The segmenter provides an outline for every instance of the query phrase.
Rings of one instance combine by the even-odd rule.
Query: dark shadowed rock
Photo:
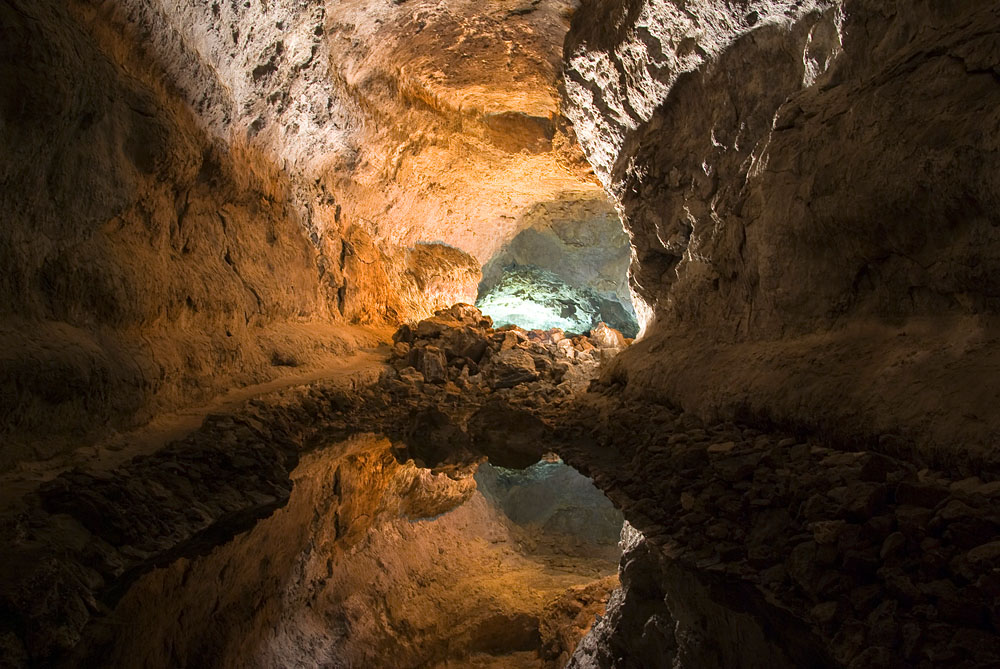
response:
[[[524,410],[511,407],[504,403],[494,401],[487,404],[470,418],[468,428],[475,450],[486,455],[493,465],[514,468],[524,468],[539,461],[551,442],[551,430],[536,414]]]
[[[520,384],[536,380],[538,376],[533,358],[527,351],[519,348],[512,348],[501,351],[491,359],[490,366],[491,386],[496,389],[511,388]]]

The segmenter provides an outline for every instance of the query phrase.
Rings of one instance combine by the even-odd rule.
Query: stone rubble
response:
[[[615,355],[627,345],[620,332],[600,323],[589,335],[568,336],[560,330],[525,330],[513,324],[494,329],[491,319],[469,305],[458,304],[448,309],[437,311],[433,317],[421,321],[413,327],[404,324],[395,334],[391,362],[401,381],[408,384],[441,383],[446,390],[459,389],[486,392],[510,389],[527,384],[527,389],[538,390],[551,386],[558,395],[566,396],[586,385],[595,374],[601,362]]]

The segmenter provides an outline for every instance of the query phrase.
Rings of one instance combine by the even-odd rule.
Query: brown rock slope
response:
[[[230,385],[265,380],[291,367],[308,365],[357,347],[356,335],[330,328],[335,307],[289,197],[290,182],[270,161],[248,146],[227,144],[206,134],[190,111],[157,76],[154,64],[137,58],[134,41],[112,33],[90,12],[72,13],[64,3],[9,3],[1,10],[4,20],[2,198],[6,219],[0,239],[3,267],[0,332],[3,342],[0,423],[8,434],[0,461],[4,468],[22,457],[47,457],[62,444],[48,439],[71,430],[78,446],[83,432],[142,421],[160,408],[202,400]]]

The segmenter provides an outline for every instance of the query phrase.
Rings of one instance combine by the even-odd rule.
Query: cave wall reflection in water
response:
[[[219,666],[445,667],[563,667],[617,584],[621,515],[587,478],[558,461],[543,461],[521,472],[487,465],[439,474],[393,458],[390,440],[364,434],[304,455],[292,475],[294,487],[287,505],[249,531],[204,556],[177,562],[143,576],[118,604],[112,619],[131,622],[116,630],[114,643],[99,660],[112,666]]]
[[[501,509],[508,518],[519,526],[536,529],[541,537],[566,537],[583,551],[617,560],[622,551],[618,546],[624,520],[621,513],[602,492],[595,487],[591,480],[556,458],[547,458],[523,470],[495,467],[487,463],[480,466],[475,477],[479,491],[489,500]]]

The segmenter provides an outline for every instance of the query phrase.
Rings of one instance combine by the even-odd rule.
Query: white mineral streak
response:
[[[818,22],[810,29],[803,55],[803,61],[804,69],[802,86],[806,88],[813,85],[820,76],[827,71],[831,64],[841,52],[842,46],[842,39],[843,13],[841,7],[834,7],[826,12],[828,20]]]
[[[332,56],[325,34],[325,0],[304,0],[300,2],[236,3],[225,2],[207,3],[196,0],[123,0],[131,24],[154,39],[153,50],[158,54],[171,82],[182,90],[205,127],[222,139],[230,140],[242,133],[258,136],[288,167],[308,168],[314,160],[349,151],[351,146],[350,129],[357,124],[357,110],[351,108],[350,99],[333,88],[340,79],[331,69]]]

